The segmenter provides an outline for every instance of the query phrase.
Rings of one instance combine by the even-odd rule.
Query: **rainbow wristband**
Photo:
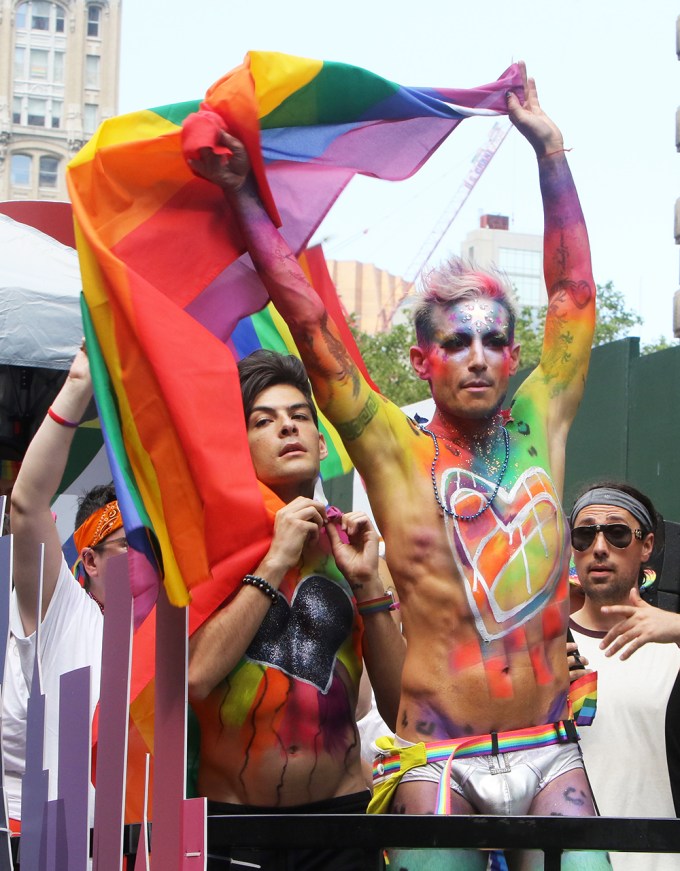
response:
[[[400,609],[400,604],[394,600],[394,596],[392,591],[387,591],[383,596],[377,597],[372,599],[357,603],[357,607],[359,614],[363,617],[383,611],[391,611]]]
[[[48,416],[55,422],[61,426],[69,428],[77,428],[79,425],[79,423],[68,420],[62,417],[54,411],[52,407],[49,407],[47,411]]]

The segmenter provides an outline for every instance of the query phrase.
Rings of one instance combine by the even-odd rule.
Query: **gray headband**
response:
[[[573,529],[576,518],[582,509],[591,505],[610,505],[622,508],[630,512],[640,523],[645,531],[650,532],[655,528],[648,510],[640,501],[623,491],[613,488],[599,487],[588,491],[578,498],[574,504],[570,517],[570,525]]]

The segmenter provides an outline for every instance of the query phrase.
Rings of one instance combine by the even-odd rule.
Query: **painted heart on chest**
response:
[[[268,611],[245,655],[249,659],[275,668],[294,678],[312,684],[325,694],[330,687],[337,654],[341,646],[351,634],[354,620],[354,609],[349,597],[339,584],[321,575],[312,575],[300,581],[295,590],[290,605],[280,592],[276,601]]]
[[[503,637],[533,617],[550,598],[568,562],[568,543],[565,517],[551,479],[543,469],[534,467],[524,471],[510,491],[500,487],[492,505],[472,521],[446,517],[453,554],[464,583],[468,601],[481,637],[487,641]],[[486,504],[495,484],[467,470],[449,468],[442,476],[441,490],[447,507],[458,515],[473,515]]]

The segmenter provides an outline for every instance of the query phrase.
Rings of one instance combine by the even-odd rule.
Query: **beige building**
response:
[[[0,200],[43,199],[66,200],[65,165],[95,131],[99,123],[117,113],[121,0],[0,0]]]
[[[538,307],[548,302],[543,273],[543,237],[539,234],[518,233],[509,230],[509,218],[501,215],[483,215],[480,219],[480,227],[468,233],[461,246],[461,255],[483,269],[494,267],[502,272],[516,291],[518,304]],[[347,313],[354,316],[358,326],[363,332],[374,334],[388,330],[392,325],[410,321],[410,309],[413,305],[415,289],[412,282],[384,271],[373,265],[352,261],[327,260],[329,271]]]
[[[467,234],[462,244],[461,255],[470,260],[483,269],[494,265],[505,274],[516,292],[519,306],[528,305],[536,307],[547,303],[547,295],[543,274],[543,237],[539,234],[516,233],[508,229],[509,221],[505,215],[483,215],[480,220],[480,228]]]
[[[412,284],[400,277],[391,274],[371,264],[367,264],[356,261],[341,261],[327,260],[328,269],[342,303],[349,315],[354,316],[357,327],[362,331],[371,335],[389,330],[394,312],[411,289]]]

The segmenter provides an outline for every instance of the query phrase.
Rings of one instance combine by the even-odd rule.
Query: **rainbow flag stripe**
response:
[[[171,602],[186,606],[198,585],[211,579],[228,595],[243,559],[243,540],[248,542],[248,557],[254,559],[266,549],[271,529],[249,458],[244,423],[235,411],[241,404],[234,355],[228,343],[239,321],[266,306],[267,296],[243,252],[242,240],[216,187],[190,173],[181,148],[182,121],[202,105],[220,114],[229,129],[246,144],[264,205],[298,255],[346,184],[356,172],[396,180],[414,173],[465,116],[505,113],[505,91],[522,88],[517,68],[511,67],[497,82],[470,90],[405,88],[353,66],[252,51],[243,64],[209,88],[204,101],[175,104],[108,119],[68,166],[68,185],[74,211],[87,315],[86,330],[95,363],[94,383],[118,490],[133,508],[125,527],[131,541],[161,570]],[[333,475],[348,465],[338,448]]]
[[[597,711],[597,671],[584,675],[571,683],[569,693],[574,719],[578,726],[591,726]]]
[[[422,749],[422,764],[437,762],[445,763],[438,786],[435,814],[442,815],[449,815],[451,811],[451,791],[450,787],[452,767],[456,759],[474,756],[513,752],[538,747],[570,742],[578,740],[578,733],[573,721],[558,721],[560,722],[504,732],[430,742],[422,745],[415,745],[414,749]],[[401,766],[400,752],[377,756],[373,766],[373,778],[376,783],[382,782],[400,770]]]
[[[236,358],[240,359],[260,348],[267,348],[285,354],[300,356],[288,327],[272,303],[268,303],[264,309],[238,322],[229,339],[228,343]],[[374,386],[347,324],[347,314],[342,307],[329,274],[323,253],[319,245],[305,250],[298,257],[301,266],[342,332],[343,342],[366,379]],[[352,465],[346,450],[335,429],[317,407],[320,428],[324,435],[329,452],[321,467],[322,477],[327,480],[351,471]]]
[[[519,730],[497,733],[497,752],[511,752],[535,747],[567,742],[572,739],[561,720],[558,724],[548,724]],[[430,742],[425,745],[425,762],[447,762],[451,757],[460,758],[478,755],[488,755],[495,751],[492,735],[487,734],[468,738],[452,739]],[[373,766],[374,778],[382,780],[400,769],[400,755],[378,756]]]

